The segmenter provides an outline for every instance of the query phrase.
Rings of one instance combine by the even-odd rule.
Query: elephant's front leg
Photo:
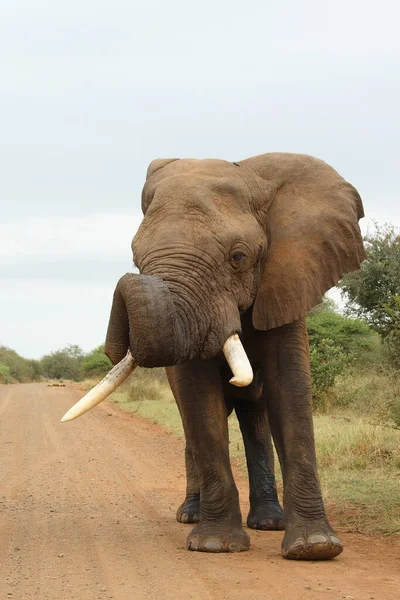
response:
[[[261,396],[254,399],[247,397],[235,401],[234,404],[244,441],[249,480],[249,489],[250,511],[247,518],[247,526],[253,529],[268,530],[283,530],[285,526],[285,517],[278,500],[274,472],[274,458],[267,412],[267,404],[265,398]]]
[[[177,521],[183,523],[195,523],[199,522],[200,516],[200,487],[198,474],[191,448],[186,441],[185,454],[186,480],[186,495],[184,500],[177,510],[176,517]]]
[[[282,552],[284,557],[291,559],[323,560],[333,558],[342,552],[343,546],[331,527],[326,516],[317,473],[312,415],[312,401],[308,339],[305,319],[270,331],[262,335],[265,343],[264,353],[265,383],[270,425],[282,467],[284,488],[284,508],[286,516],[286,529],[282,544]]]
[[[199,479],[200,491],[200,521],[188,535],[187,542],[188,549],[209,552],[235,552],[249,549],[249,537],[243,529],[237,489],[232,474],[229,457],[229,448],[227,414],[217,360],[203,361],[196,359],[168,369],[168,376],[181,413],[188,444],[191,448]]]

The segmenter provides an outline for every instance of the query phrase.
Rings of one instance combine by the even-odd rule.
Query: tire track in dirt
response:
[[[49,388],[44,384],[0,386],[0,571],[0,599],[74,600],[111,599],[122,600],[199,599],[262,600],[323,599],[332,600],[352,595],[357,600],[387,600],[398,597],[400,586],[400,543],[396,537],[387,540],[342,535],[346,544],[345,554],[330,563],[304,563],[285,561],[280,555],[281,532],[251,532],[252,543],[251,552],[229,555],[213,555],[187,552],[185,542],[189,527],[175,522],[175,511],[184,494],[183,442],[173,438],[161,428],[135,416],[120,412],[110,405],[104,404],[72,423],[60,423],[60,418],[81,394],[74,387]],[[248,507],[246,482],[236,474],[244,516]]]

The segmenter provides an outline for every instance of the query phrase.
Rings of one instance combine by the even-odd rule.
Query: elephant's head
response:
[[[143,221],[132,242],[133,256],[141,275],[128,274],[121,278],[115,291],[106,342],[106,352],[114,363],[121,361],[129,347],[138,364],[148,367],[173,365],[197,356],[207,360],[216,355],[230,336],[241,331],[240,313],[251,309],[255,329],[267,330],[292,322],[304,316],[345,273],[359,268],[364,252],[358,221],[364,214],[358,192],[323,161],[304,155],[274,153],[258,156],[235,164],[221,160],[157,159],[150,164],[142,195]]]

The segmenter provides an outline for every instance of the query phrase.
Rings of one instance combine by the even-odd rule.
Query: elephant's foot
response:
[[[176,518],[178,522],[183,523],[198,523],[200,518],[200,492],[191,496],[187,496],[182,504],[178,509],[176,514]]]
[[[250,511],[247,520],[247,525],[249,528],[261,530],[285,530],[285,518],[283,510],[278,501],[265,501],[256,505],[251,505]]]
[[[248,550],[250,545],[250,538],[240,525],[235,527],[213,523],[208,523],[202,524],[200,523],[192,530],[187,539],[187,545],[188,549],[194,551],[218,553],[219,552],[239,552]]]
[[[282,543],[282,556],[288,559],[299,560],[326,560],[334,558],[343,551],[343,545],[326,521],[312,522],[286,525],[286,531]]]

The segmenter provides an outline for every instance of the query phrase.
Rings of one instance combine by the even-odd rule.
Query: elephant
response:
[[[212,552],[235,552],[249,549],[249,536],[243,528],[237,490],[230,467],[227,416],[235,408],[243,435],[250,482],[250,512],[246,521],[250,528],[284,529],[281,554],[288,559],[328,560],[343,552],[342,544],[327,519],[318,479],[312,417],[312,397],[306,315],[347,272],[358,269],[365,256],[358,220],[365,215],[358,191],[323,161],[307,155],[287,153],[270,153],[235,162],[213,159],[155,159],[149,166],[142,194],[143,220],[132,242],[133,257],[140,274],[125,274],[116,285],[104,350],[114,364],[119,364],[130,350],[136,364],[146,368],[164,366],[182,418],[186,441],[187,494],[177,513],[177,520],[196,524],[186,539],[189,550]],[[237,363],[227,362],[226,341],[237,337],[238,353],[248,361],[255,378],[236,378]],[[283,477],[283,511],[277,499],[270,431],[278,454]]]

